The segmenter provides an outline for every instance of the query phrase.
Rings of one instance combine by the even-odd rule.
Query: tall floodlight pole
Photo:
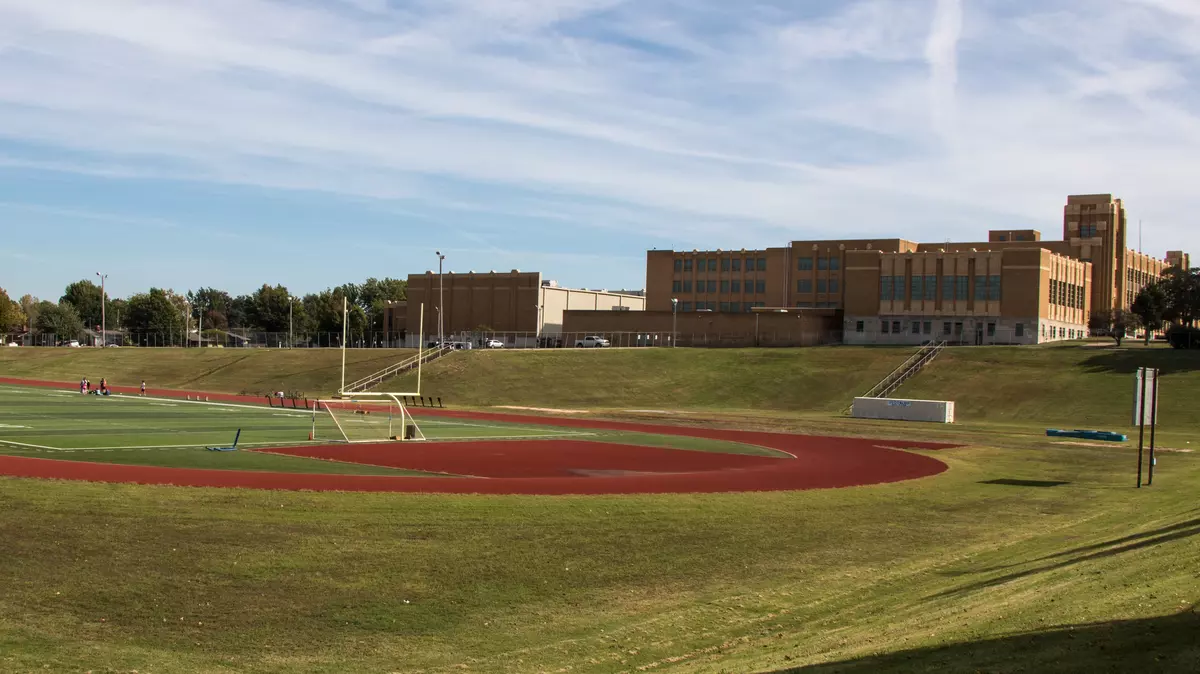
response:
[[[671,346],[675,347],[677,340],[677,314],[678,298],[671,298],[672,312],[672,341]]]
[[[105,308],[106,302],[105,283],[107,275],[96,271],[96,275],[101,278],[101,285],[102,295],[101,299],[102,321],[101,327],[102,337],[101,346],[102,348],[107,345],[106,338],[106,317]]]
[[[438,258],[439,293],[438,312],[439,349],[445,342],[443,314],[444,316],[444,288],[443,263],[445,256],[438,251],[434,251]]]
[[[293,333],[293,306],[296,298],[292,296],[289,296],[289,349],[293,347],[294,342]]]

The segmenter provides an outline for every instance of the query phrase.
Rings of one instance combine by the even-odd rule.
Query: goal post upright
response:
[[[341,384],[339,390],[339,395],[344,395],[345,389],[346,357],[346,343],[348,319],[348,307],[347,298],[343,295],[343,337],[341,345]]]
[[[419,324],[418,343],[417,366],[417,378],[416,393],[420,397],[421,387],[421,382],[423,358],[423,343],[424,345],[423,327],[424,303],[419,304]],[[438,348],[444,347],[439,343]]]

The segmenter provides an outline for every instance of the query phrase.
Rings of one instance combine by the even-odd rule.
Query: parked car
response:
[[[65,347],[75,348],[79,348],[80,344],[78,340],[68,340],[63,342],[59,345]]]
[[[505,347],[504,346],[503,342],[497,339],[487,339],[484,343],[484,347],[490,349],[501,348]]]
[[[610,342],[606,339],[599,336],[587,336],[582,339],[577,341],[575,345],[577,347],[610,347]]]
[[[9,342],[5,345],[8,347],[17,347],[21,346],[18,343],[14,342]]]

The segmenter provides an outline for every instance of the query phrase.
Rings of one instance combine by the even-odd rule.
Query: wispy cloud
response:
[[[1200,49],[1195,40],[1200,14],[1191,0],[1112,0],[1083,4],[1066,0],[816,0],[812,2],[634,0],[347,0],[296,3],[283,0],[0,0],[0,169],[50,172],[121,181],[156,179],[366,200],[407,218],[406,236],[419,237],[432,221],[460,218],[466,264],[480,267],[488,254],[613,254],[659,246],[762,246],[806,236],[900,235],[915,239],[978,236],[989,225],[1030,225],[1054,234],[1066,193],[1113,191],[1150,224],[1147,247],[1200,247],[1200,234],[1185,215],[1200,209],[1191,181],[1200,151]]]

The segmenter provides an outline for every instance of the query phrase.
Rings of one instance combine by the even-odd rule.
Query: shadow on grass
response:
[[[1110,373],[1133,374],[1140,367],[1158,367],[1163,375],[1185,372],[1200,371],[1200,352],[1165,348],[1163,349],[1104,349],[1082,361],[1082,365],[1086,370],[1096,373]]]
[[[982,481],[978,484],[1000,485],[1007,486],[1030,487],[1045,488],[1071,484],[1067,481],[1049,481],[1035,480],[1013,479],[996,479],[992,480]]]
[[[992,639],[896,652],[833,663],[781,670],[774,674],[816,674],[884,672],[1084,672],[1091,674],[1102,672],[1196,672],[1200,664],[1200,614],[1193,609],[1177,614],[1153,618],[1064,626]]]
[[[1080,563],[1114,556],[1200,535],[1200,519],[1195,519],[1154,530],[1140,533],[1032,560],[1030,564],[1054,560],[1058,561],[980,581],[932,595],[930,598],[961,596],[976,591],[1005,584],[1013,581],[1064,568]],[[968,572],[973,574],[1014,567],[1009,566],[992,569],[984,569]]]

